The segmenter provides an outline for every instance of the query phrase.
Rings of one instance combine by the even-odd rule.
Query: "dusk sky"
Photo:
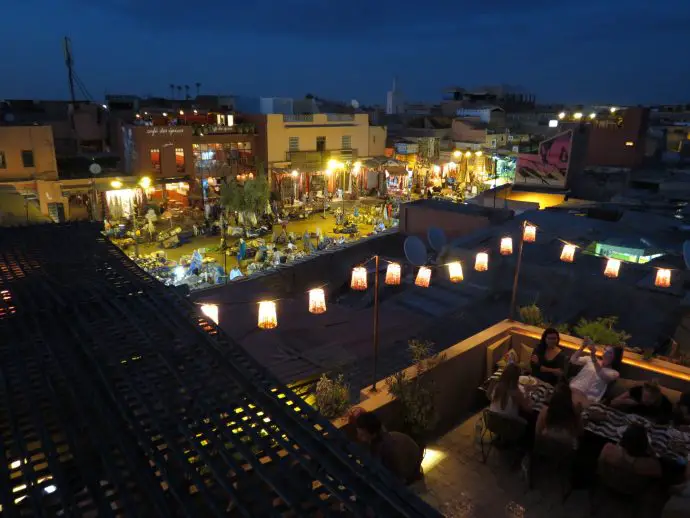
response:
[[[690,23],[689,0],[527,0],[459,1],[447,0],[282,0],[257,0],[246,2],[223,0],[4,0],[2,9],[0,98],[67,98],[68,92],[61,37],[71,36],[77,74],[97,101],[109,93],[168,96],[170,83],[192,85],[202,82],[201,92],[271,96],[302,96],[308,92],[323,97],[382,104],[395,75],[406,100],[436,101],[445,86],[471,87],[484,84],[520,85],[537,95],[538,101],[634,103],[690,102],[690,69],[687,56],[687,36]]]

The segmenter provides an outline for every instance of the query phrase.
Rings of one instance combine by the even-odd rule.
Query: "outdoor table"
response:
[[[686,462],[690,453],[690,435],[670,426],[662,425],[657,425],[638,415],[626,413],[601,403],[594,403],[582,411],[585,430],[609,441],[617,443],[625,430],[630,424],[642,424],[647,428],[650,444],[654,452],[661,457],[682,464]],[[532,400],[534,412],[539,412],[550,400],[554,387],[546,382],[534,378],[537,383],[524,392]],[[483,385],[484,389],[500,377],[503,369],[499,369]],[[601,418],[589,419],[592,412],[601,414]]]

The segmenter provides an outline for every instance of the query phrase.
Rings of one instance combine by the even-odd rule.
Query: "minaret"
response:
[[[398,113],[399,109],[399,104],[397,88],[397,77],[394,77],[393,81],[392,90],[387,93],[386,114],[390,115]]]

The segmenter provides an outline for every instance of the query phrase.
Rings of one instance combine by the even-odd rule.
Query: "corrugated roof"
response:
[[[209,516],[331,516],[342,506],[349,516],[364,516],[368,508],[378,516],[439,516],[324,420],[200,314],[190,302],[146,274],[88,223],[0,229],[0,442],[6,462],[0,463],[0,502],[5,516],[144,516],[148,517]]]

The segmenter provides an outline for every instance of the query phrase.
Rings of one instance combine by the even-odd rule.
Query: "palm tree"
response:
[[[189,93],[189,89],[190,89],[189,85],[184,85],[185,93],[185,100],[189,100],[190,98]]]
[[[171,99],[174,99],[175,84],[169,84],[169,86],[171,93]]]
[[[181,85],[177,85],[178,96],[181,100],[182,96],[182,87]]]
[[[196,88],[196,96],[198,97],[200,92],[200,88],[202,84],[200,82],[196,82],[195,84]]]

